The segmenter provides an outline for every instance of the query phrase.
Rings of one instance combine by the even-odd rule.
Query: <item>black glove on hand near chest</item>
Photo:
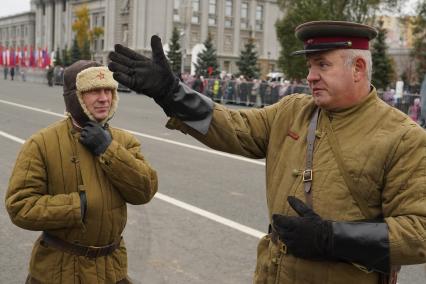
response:
[[[288,252],[297,257],[304,258],[313,258],[311,259],[322,258],[328,256],[330,250],[332,230],[330,221],[323,220],[320,216],[302,202],[300,199],[290,196],[288,198],[288,202],[293,209],[298,213],[300,217],[294,216],[287,216],[276,214],[272,215],[272,226],[287,247]]]
[[[390,272],[390,265],[389,230],[386,222],[382,219],[365,220],[356,222],[334,221],[323,219],[300,200],[290,195],[288,202],[292,208],[296,211],[299,216],[286,216],[275,213],[272,217],[272,227],[279,236],[279,239],[287,246],[287,252],[297,257],[316,260],[342,261],[359,264],[367,269],[387,274]]]
[[[80,141],[87,149],[95,155],[98,156],[105,152],[108,147],[111,143],[112,139],[110,134],[108,130],[104,129],[101,125],[90,120],[84,127],[81,132]]]

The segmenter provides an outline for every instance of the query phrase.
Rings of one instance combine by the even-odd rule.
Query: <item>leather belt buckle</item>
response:
[[[310,169],[306,169],[308,170],[304,170],[303,173],[303,182],[308,182],[312,181],[313,173],[314,172]]]
[[[86,249],[86,251],[84,255],[85,257],[92,258],[97,258],[99,255],[101,251],[102,250],[98,247],[92,246],[88,246]]]
[[[278,246],[279,244],[279,249],[282,254],[287,254],[287,247],[284,242],[283,243],[280,239]]]

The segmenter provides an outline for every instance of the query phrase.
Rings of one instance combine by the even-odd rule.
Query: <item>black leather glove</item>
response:
[[[110,134],[108,130],[104,129],[101,125],[90,120],[84,127],[81,132],[80,141],[85,147],[95,155],[98,156],[105,152],[108,147],[111,143],[112,139]]]
[[[152,98],[161,105],[162,100],[170,94],[178,91],[179,84],[179,80],[173,73],[168,62],[163,50],[161,40],[157,35],[151,36],[152,60],[146,57],[137,53],[130,49],[119,44],[115,44],[115,51],[110,53],[109,57],[111,61],[108,66],[113,73],[114,79],[122,84],[139,93],[142,93]]]
[[[290,195],[288,198],[288,202],[293,209],[298,213],[300,217],[292,216],[287,216],[276,214],[272,215],[272,226],[287,247],[287,251],[297,257],[304,258],[322,258],[328,256],[331,249],[331,237],[332,233],[331,222],[323,219],[299,199]]]
[[[287,251],[297,257],[311,259],[322,259],[334,261],[340,260],[361,265],[367,269],[387,274],[390,272],[390,260],[388,232],[388,225],[382,220],[369,220],[357,222],[340,222],[324,220],[310,208],[303,203],[300,199],[291,196],[287,198],[290,205],[297,213],[300,217],[275,214],[272,217],[272,227],[278,234],[280,239],[287,247]]]

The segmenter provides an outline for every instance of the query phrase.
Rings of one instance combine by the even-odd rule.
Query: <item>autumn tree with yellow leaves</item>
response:
[[[90,48],[93,44],[94,40],[98,38],[103,35],[104,31],[103,27],[94,27],[90,30],[90,19],[89,10],[87,5],[81,5],[75,9],[75,14],[76,18],[72,25],[72,29],[75,33],[75,38],[77,45],[80,50],[81,59],[91,59],[91,55]]]

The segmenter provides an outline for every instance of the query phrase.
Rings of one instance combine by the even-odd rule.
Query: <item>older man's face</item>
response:
[[[108,117],[111,106],[112,98],[112,90],[105,88],[100,88],[83,93],[82,96],[83,101],[87,109],[98,122],[100,122]]]
[[[335,50],[331,51],[311,54],[307,58],[307,65],[309,72],[307,78],[316,105],[328,110],[337,110],[347,108],[352,106],[353,99],[352,95],[355,87],[353,72],[353,68],[350,66],[346,66],[343,54],[343,50]]]

